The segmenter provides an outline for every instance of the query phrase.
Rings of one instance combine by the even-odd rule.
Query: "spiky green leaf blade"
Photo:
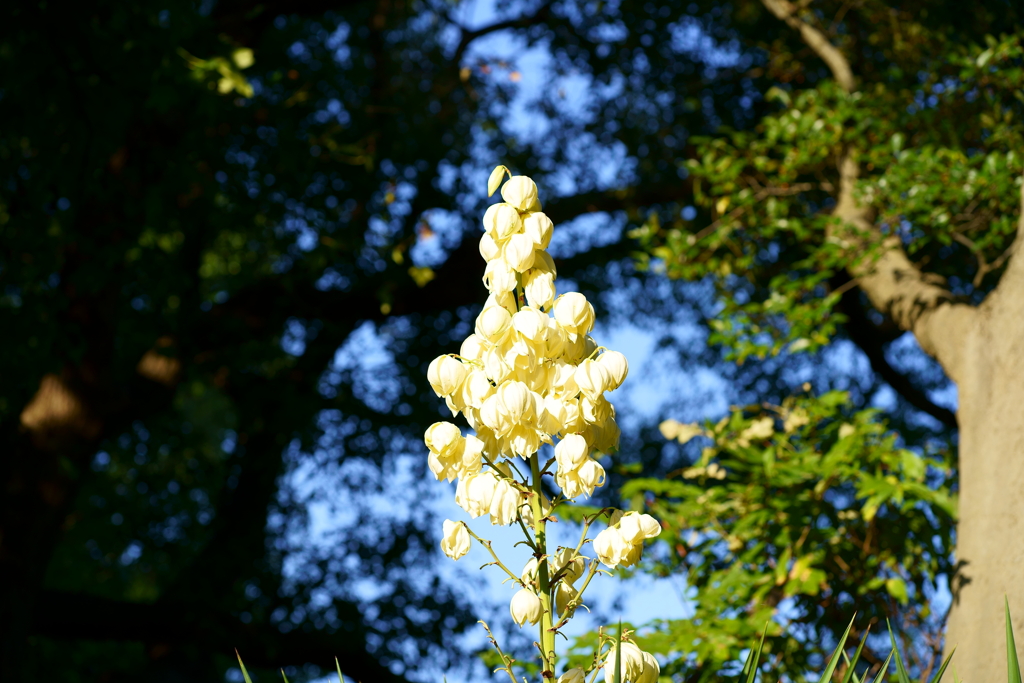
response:
[[[853,624],[853,619],[852,619],[839,642],[825,670],[819,680],[819,683],[828,683],[831,679],[834,672],[843,654],[844,648]]]
[[[236,656],[238,660],[243,676],[245,683],[252,683],[251,679],[241,659],[240,655],[236,648]]]
[[[1020,668],[1015,646],[1015,642],[1008,603],[1008,600],[1004,596],[1005,608],[1006,642],[1007,651],[1008,683],[1021,683],[1022,680]]]
[[[280,670],[281,674],[284,681],[284,683],[289,683],[284,671],[283,672],[283,668],[281,669]]]
[[[749,653],[748,657],[740,676],[747,674],[746,683],[753,683],[756,675],[757,667],[762,652],[767,630],[768,623],[766,622],[759,642],[756,651],[752,648]]]
[[[906,669],[899,651],[891,627],[887,619],[887,626],[896,662],[897,670],[897,675],[899,683],[911,683],[909,675]]]
[[[940,683],[945,671],[951,660],[954,653],[955,653],[956,647],[954,646],[950,653],[942,664],[940,668],[936,674],[933,678],[931,683]]]
[[[847,672],[841,683],[861,683],[861,680],[855,675],[855,669],[867,640],[870,630],[870,626],[865,633],[859,644],[852,660],[847,659],[848,667]]]
[[[340,664],[337,657],[336,658],[336,668],[340,683],[344,683],[344,679],[342,674],[340,670]]]
[[[615,659],[616,669],[614,673],[614,683],[622,683],[622,670],[621,653],[622,631],[622,624],[620,619],[618,626],[618,632],[616,640],[616,644]]]
[[[888,669],[894,653],[895,649],[890,652],[890,653],[884,662],[873,682],[874,683],[882,683],[887,675]]]

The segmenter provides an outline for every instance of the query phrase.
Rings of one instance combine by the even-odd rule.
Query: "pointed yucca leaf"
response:
[[[336,658],[336,668],[340,683],[344,683],[344,679],[342,674],[340,670],[340,664],[337,657]]]
[[[1014,637],[1008,603],[1008,601],[1004,596],[1005,608],[1006,642],[1007,651],[1008,683],[1021,683],[1022,679],[1019,663],[1016,651]]]
[[[894,653],[896,652],[894,648],[884,662],[881,668],[875,678],[873,683],[882,683],[887,675],[888,669]]]
[[[236,648],[236,656],[238,660],[245,682],[246,683],[252,683],[251,679],[241,659],[240,655]]]
[[[622,670],[621,653],[622,631],[622,624],[620,619],[618,626],[618,632],[616,640],[614,683],[622,683]]]
[[[284,671],[283,672],[283,668],[281,669],[280,670],[281,674],[284,681],[284,683],[289,683]]]
[[[960,680],[955,667],[954,665],[953,670],[954,683],[962,683],[962,681]]]
[[[762,651],[764,642],[766,635],[768,624],[766,621],[760,640],[756,649],[751,649],[741,674],[747,674],[746,683],[753,683],[755,679],[757,668]]]
[[[901,656],[898,650],[894,635],[892,631],[891,626],[887,619],[887,626],[892,646],[896,661],[897,671],[897,675],[899,683],[911,683],[909,675],[906,669]]]
[[[955,652],[956,647],[954,646],[953,650],[949,654],[932,680],[932,683],[940,683],[941,679]]]
[[[819,680],[819,683],[828,683],[831,679],[834,672],[843,654],[844,648],[853,624],[853,619],[852,619],[839,642],[825,670]]]
[[[859,644],[852,660],[848,659],[847,658],[848,668],[847,672],[841,683],[861,683],[861,680],[855,675],[855,668],[861,655],[871,628],[869,627],[862,638]]]

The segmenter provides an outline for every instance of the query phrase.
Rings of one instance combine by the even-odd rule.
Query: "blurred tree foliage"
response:
[[[469,604],[433,573],[435,527],[428,513],[379,503],[401,476],[411,497],[425,471],[423,458],[405,473],[401,454],[422,452],[421,430],[439,414],[425,381],[425,364],[465,335],[483,295],[475,237],[485,174],[499,160],[557,190],[544,209],[557,222],[593,214],[565,228],[558,273],[602,301],[612,321],[637,323],[661,336],[656,362],[712,370],[728,382],[733,403],[751,405],[697,441],[668,444],[651,424],[626,432],[613,483],[644,473],[624,491],[634,505],[650,505],[669,524],[655,572],[690,569],[693,585],[708,587],[698,618],[660,628],[660,652],[691,653],[672,669],[683,680],[702,680],[728,668],[770,612],[813,647],[787,651],[777,629],[768,645],[777,672],[798,679],[863,605],[864,624],[895,614],[901,632],[926,644],[917,663],[923,671],[943,626],[922,595],[951,568],[950,496],[937,488],[956,482],[956,418],[931,397],[951,384],[943,371],[906,341],[900,321],[870,303],[828,232],[840,186],[839,161],[853,145],[880,220],[958,296],[976,303],[992,290],[1007,264],[1020,165],[1020,38],[996,35],[1019,30],[1020,10],[1011,0],[974,3],[969,13],[953,2],[678,2],[674,0],[508,2],[484,25],[465,20],[471,3],[344,0],[172,2],[157,5],[10,3],[0,10],[0,326],[8,340],[0,361],[0,675],[9,680],[220,680],[234,646],[256,667],[326,665],[338,654],[347,675],[366,681],[400,680],[424,660],[451,665],[448,641],[471,622]],[[842,88],[797,22],[840,44],[862,84],[856,92]],[[490,39],[545,55],[543,85],[530,87]],[[311,504],[347,514],[346,532],[328,544],[312,542]],[[741,437],[767,410],[775,427],[759,440]],[[775,426],[799,406],[809,420],[792,431]],[[861,409],[891,389],[884,420]],[[672,408],[703,417],[700,392]],[[757,506],[766,495],[775,499],[774,516]],[[743,579],[734,592],[717,581]]]

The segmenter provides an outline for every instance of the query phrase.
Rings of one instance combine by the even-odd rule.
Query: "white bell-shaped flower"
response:
[[[518,516],[518,508],[521,498],[520,492],[507,479],[500,479],[496,485],[493,492],[489,510],[492,524],[506,526],[515,522]]]
[[[464,523],[445,519],[443,523],[443,531],[441,543],[441,547],[444,553],[453,560],[458,560],[469,551],[471,544],[471,538]]]
[[[633,642],[623,641],[618,646],[621,650],[621,661],[616,652],[616,647],[612,647],[605,663],[605,677],[606,683],[614,683],[617,669],[621,672],[621,680],[634,683],[644,670],[645,664],[642,651]]]
[[[534,181],[526,176],[512,176],[501,188],[501,195],[505,202],[522,212],[531,211],[538,205],[538,189]]]
[[[524,234],[528,235],[537,249],[544,250],[549,246],[553,231],[553,223],[543,212],[534,212],[527,215],[524,219]]]
[[[555,276],[553,272],[536,268],[537,262],[541,260],[541,256],[547,256],[546,252],[535,252],[534,268],[532,268],[523,275],[524,290],[528,303],[533,307],[545,309],[550,309],[555,298],[556,291],[554,283]]]
[[[600,562],[611,568],[618,566],[631,549],[631,544],[624,538],[617,528],[609,527],[599,532],[593,542],[593,548]]]
[[[609,390],[613,390],[621,386],[628,373],[628,363],[625,357],[622,353],[610,350],[606,350],[597,357],[597,361],[607,370],[610,377]]]
[[[566,671],[557,679],[557,683],[585,683],[585,673],[583,669],[576,667],[578,668],[573,668]]]
[[[520,589],[513,597],[510,604],[510,611],[514,622],[521,627],[527,623],[534,625],[538,623],[542,615],[543,610],[541,600],[533,591],[526,589]]]
[[[530,236],[523,233],[517,233],[510,236],[502,249],[502,258],[509,268],[522,274],[531,268],[535,260],[535,246]]]
[[[609,387],[609,377],[605,368],[595,361],[590,359],[585,359],[577,366],[574,376],[577,385],[586,398],[596,399]]]
[[[660,666],[654,656],[646,652],[642,652],[644,663],[644,669],[636,679],[635,683],[657,683],[660,673]]]
[[[503,341],[510,334],[512,319],[511,315],[504,307],[490,306],[483,309],[476,319],[475,332],[478,336],[491,344],[497,344]]]
[[[586,562],[584,557],[576,552],[574,548],[565,547],[561,549],[555,556],[552,561],[552,576],[562,573],[562,580],[567,583],[572,584],[582,576],[586,567]]]
[[[603,423],[615,414],[610,402],[603,396],[599,396],[595,399],[585,395],[582,399],[580,404],[584,419],[590,423]]]
[[[524,422],[533,421],[536,416],[536,396],[524,383],[517,381],[506,381],[498,389],[496,394],[500,411],[505,421],[510,425],[518,425]]]
[[[577,434],[569,434],[562,439],[555,448],[555,456],[557,464],[560,469],[571,470],[577,469],[586,459],[589,453],[589,447],[585,439],[581,436]]]
[[[486,266],[483,278],[483,282],[486,288],[492,292],[512,292],[515,288],[517,283],[516,278],[516,272],[506,263],[504,259],[499,258],[488,262]]]
[[[488,514],[498,479],[491,470],[483,471],[460,480],[456,490],[456,501],[471,517],[475,518],[484,514]]]
[[[595,314],[593,307],[586,299],[584,295],[574,292],[560,295],[554,302],[553,310],[556,321],[563,327],[569,335],[570,339],[575,340],[577,336],[587,335],[593,327]]]
[[[490,235],[496,244],[500,245],[512,235],[522,230],[522,220],[516,208],[507,203],[499,203],[489,207],[485,213],[483,221],[486,233]]]
[[[494,240],[489,233],[485,233],[481,238],[479,244],[479,252],[485,261],[491,261],[501,257],[501,249]]]
[[[435,453],[442,458],[452,457],[461,449],[463,440],[460,429],[454,424],[447,422],[437,422],[428,427],[424,436],[424,441],[430,451]]]
[[[520,577],[523,583],[529,585],[538,581],[539,571],[539,565],[538,560],[533,556],[524,567]]]
[[[429,364],[427,375],[428,381],[437,395],[443,397],[450,396],[458,390],[468,373],[468,369],[463,363],[449,355],[444,355],[436,358]]]

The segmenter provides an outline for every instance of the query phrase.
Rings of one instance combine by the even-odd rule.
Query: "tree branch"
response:
[[[850,256],[848,270],[877,309],[892,318],[900,328],[914,333],[922,349],[937,359],[949,376],[956,382],[959,374],[964,339],[978,312],[970,306],[952,303],[953,295],[909,260],[897,235],[884,236],[874,223],[874,211],[860,203],[855,193],[860,170],[853,150],[848,150],[840,162],[839,194],[833,216],[839,220],[828,230],[827,238],[843,246]],[[856,82],[848,60],[821,32],[796,16],[797,8],[786,0],[761,0],[765,7],[781,20],[799,32],[803,40],[828,66],[838,84],[848,93],[855,92]]]
[[[550,12],[552,2],[548,1],[543,4],[533,13],[519,17],[500,21],[473,30],[469,30],[452,21],[452,24],[459,28],[461,33],[460,41],[453,55],[452,61],[455,65],[459,65],[464,54],[473,41],[488,34],[508,29],[529,27],[547,18]]]
[[[936,404],[922,391],[912,384],[909,378],[895,369],[888,361],[885,356],[883,341],[875,334],[872,323],[867,317],[859,300],[859,293],[854,289],[844,293],[840,301],[840,308],[849,320],[845,328],[851,340],[864,352],[870,363],[873,370],[890,386],[915,408],[930,415],[945,425],[955,429],[958,425],[955,412]]]

